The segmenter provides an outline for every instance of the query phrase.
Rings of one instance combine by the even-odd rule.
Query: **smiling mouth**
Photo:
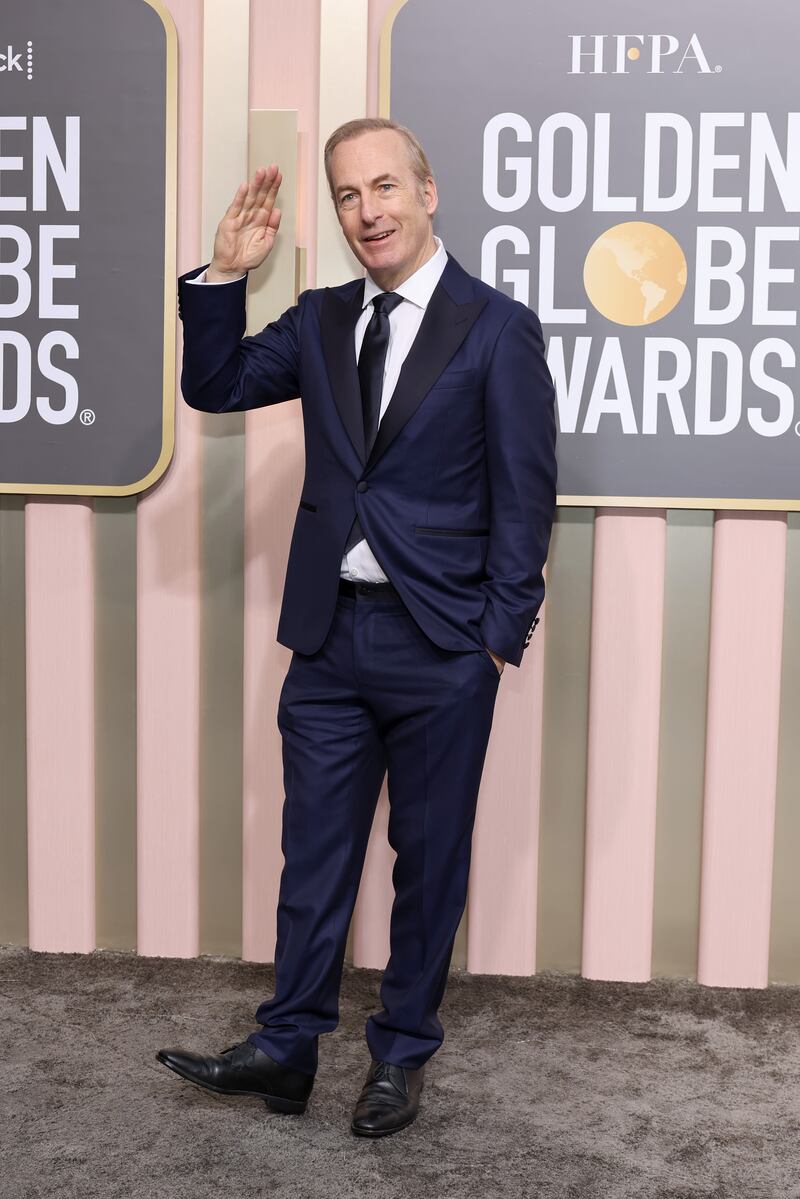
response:
[[[384,231],[379,234],[369,236],[362,239],[365,243],[372,244],[385,241],[391,236],[394,230]]]

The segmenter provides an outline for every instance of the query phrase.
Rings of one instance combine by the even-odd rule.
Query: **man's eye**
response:
[[[380,185],[382,187],[387,187],[389,188],[393,187],[393,184],[387,182]]]

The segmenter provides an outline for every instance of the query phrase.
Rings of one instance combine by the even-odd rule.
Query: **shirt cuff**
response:
[[[207,275],[207,268],[202,274],[194,278],[186,280],[186,282],[191,284],[198,283],[204,284],[209,282],[206,277]],[[224,280],[210,281],[210,286],[211,285],[223,285],[232,282],[237,282],[246,277],[246,273],[236,279],[230,280]]]

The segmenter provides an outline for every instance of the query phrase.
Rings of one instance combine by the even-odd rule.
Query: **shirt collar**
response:
[[[425,310],[447,262],[447,254],[442,241],[438,236],[434,235],[437,248],[434,254],[415,272],[394,290],[398,295]],[[383,292],[367,272],[362,303],[362,310],[373,300],[374,296]]]

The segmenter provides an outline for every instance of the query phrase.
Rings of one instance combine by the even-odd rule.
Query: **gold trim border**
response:
[[[753,510],[782,511],[800,511],[800,499],[769,499],[757,500],[740,498],[686,497],[589,496],[571,495],[557,495],[558,506],[575,506],[676,509],[727,510],[744,511]]]
[[[392,28],[398,14],[408,0],[395,0],[386,12],[381,30],[379,43],[378,108],[378,116],[387,118],[390,116],[391,45]]]
[[[695,509],[736,510],[800,511],[800,498],[785,500],[720,499],[709,497],[654,497],[557,495],[557,506],[614,507],[678,508]],[[379,115],[388,118],[390,113],[391,51],[391,38],[395,19],[408,0],[394,0],[385,16],[380,36],[379,65]]]
[[[177,31],[171,14],[162,0],[144,0],[160,17],[166,37],[165,156],[165,242],[164,265],[164,317],[162,443],[160,455],[156,463],[144,477],[129,484],[119,486],[92,484],[0,484],[0,494],[97,495],[131,495],[144,491],[163,475],[173,455],[175,438],[176,334],[176,306],[174,296],[177,254],[176,240],[177,220]]]

